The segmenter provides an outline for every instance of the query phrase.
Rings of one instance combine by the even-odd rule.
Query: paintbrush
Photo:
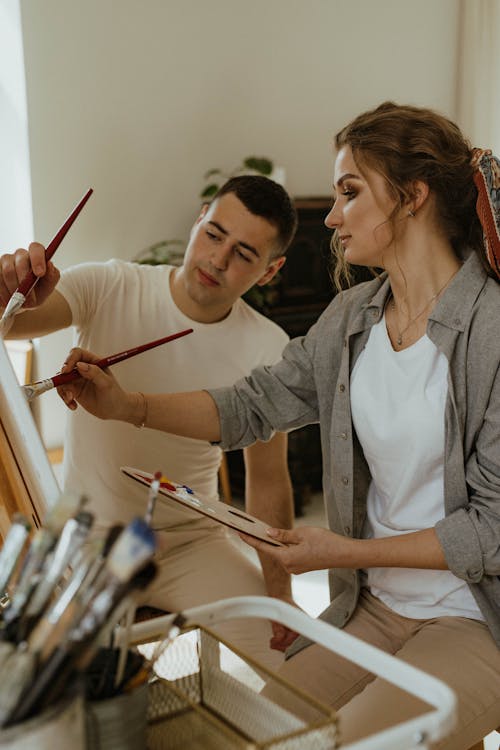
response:
[[[75,568],[64,589],[38,621],[29,636],[28,641],[30,650],[37,652],[41,651],[44,644],[48,646],[49,635],[55,644],[73,618],[72,603],[84,586],[86,581],[92,574],[92,569],[99,557],[102,549],[103,540],[92,540],[83,553],[79,564]]]
[[[150,485],[148,493],[148,498],[147,509],[145,515],[145,520],[148,525],[151,525],[155,506],[158,497],[159,491],[161,485],[162,471],[156,471]]]
[[[154,348],[193,332],[192,328],[182,331],[147,343],[106,357],[96,362],[95,365],[103,369]],[[28,401],[32,400],[43,393],[56,387],[70,383],[81,377],[79,371],[74,369],[66,373],[58,373],[50,378],[46,379],[22,386],[22,389]]]
[[[149,658],[145,659],[140,667],[135,673],[130,676],[125,676],[123,680],[117,685],[117,692],[122,692],[127,693],[131,691],[148,680],[154,671],[154,667],[156,663],[181,632],[187,621],[185,617],[182,613],[178,613],[170,625],[164,638],[157,644]]]
[[[93,659],[98,647],[100,631],[121,599],[134,589],[147,587],[156,573],[156,566],[150,560],[137,569],[131,559],[138,560],[142,555],[136,558],[133,549],[129,548],[130,558],[127,572],[132,574],[130,578],[121,582],[112,592],[104,590],[95,598],[89,611],[68,634],[52,653],[49,660],[44,663],[30,684],[25,683],[26,688],[15,707],[6,718],[4,726],[22,721],[56,701],[68,687],[69,682],[77,674],[83,672]]]
[[[56,541],[56,536],[49,530],[45,528],[39,528],[34,535],[22,568],[19,580],[14,591],[9,604],[3,614],[3,622],[0,637],[5,640],[18,641],[17,637],[18,625],[29,600],[39,580],[39,575],[46,558]]]
[[[48,557],[41,572],[40,580],[27,605],[26,610],[19,625],[18,639],[25,640],[45,608],[55,588],[69,564],[86,540],[93,522],[93,515],[85,511],[81,511],[75,516],[66,521],[50,559]]]
[[[6,590],[11,577],[19,560],[30,530],[30,525],[26,517],[20,513],[16,513],[12,518],[12,523],[5,539],[4,544],[0,552],[0,596],[2,596]]]
[[[7,659],[14,651],[17,647],[9,641],[2,641],[0,644],[0,670],[2,670]]]
[[[7,323],[25,303],[26,299],[38,281],[40,279],[31,270],[23,279],[12,295],[4,311],[0,320],[0,333],[4,332]],[[89,189],[71,213],[53,238],[47,246],[45,252],[45,257],[46,261],[50,260],[90,196],[94,190]]]
[[[55,648],[76,618],[85,608],[90,600],[93,586],[103,572],[105,561],[114,543],[123,530],[123,525],[118,524],[110,528],[105,539],[92,540],[85,552],[82,560],[75,569],[65,588],[47,612],[39,621],[30,636],[29,641],[30,650],[41,652],[42,659],[46,659]]]
[[[17,704],[20,697],[34,676],[36,665],[36,659],[34,654],[28,650],[27,644],[23,643],[8,656],[4,664],[4,670],[3,674],[7,677],[0,682],[0,726],[3,726]]]
[[[17,640],[17,625],[34,590],[40,579],[40,572],[45,562],[47,556],[53,548],[64,525],[77,509],[82,502],[81,498],[71,493],[63,493],[53,507],[48,511],[45,521],[46,525],[35,532],[23,562],[13,595],[9,604],[3,613],[2,631],[0,629],[0,639]]]
[[[104,607],[107,600],[122,584],[127,582],[140,567],[153,556],[156,545],[155,535],[148,525],[141,519],[137,518],[128,525],[117,538],[110,550],[103,569],[97,575],[92,584],[87,585],[75,601],[71,609],[71,617],[65,617],[66,627],[61,633],[61,627],[57,627],[57,638],[53,638],[53,633],[48,634],[47,639],[42,648],[41,657],[42,662],[47,659],[60,641],[64,639],[72,629],[78,628],[78,622],[84,627],[89,627],[85,618],[92,612],[96,601],[104,591],[105,597],[99,600]]]

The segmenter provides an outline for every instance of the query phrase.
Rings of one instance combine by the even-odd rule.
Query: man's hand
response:
[[[29,250],[19,249],[10,254],[5,254],[0,257],[0,307],[4,308],[12,295],[26,275],[32,270],[39,280],[28,296],[23,306],[25,309],[38,307],[51,295],[60,277],[59,271],[52,263],[45,260],[45,248],[39,243],[30,243]]]
[[[297,632],[280,623],[271,620],[272,633],[273,633],[270,643],[271,649],[277,650],[283,652],[291,645],[298,636]],[[292,597],[277,597],[282,601],[293,606],[299,607],[298,606]]]

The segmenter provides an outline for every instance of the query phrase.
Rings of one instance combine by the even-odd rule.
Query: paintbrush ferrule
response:
[[[27,384],[22,386],[22,390],[28,402],[32,400],[38,396],[54,387],[53,379],[49,378],[29,384]]]
[[[30,525],[26,518],[21,514],[16,514],[13,519],[13,522],[4,541],[4,544],[0,553],[0,596],[4,593],[24,547],[30,529]]]
[[[15,291],[12,295],[8,303],[3,312],[0,322],[2,326],[21,309],[26,299],[24,295],[18,291]]]
[[[43,611],[55,587],[69,564],[70,560],[80,549],[87,537],[93,521],[93,515],[82,510],[77,516],[69,519],[64,526],[51,558],[43,569],[41,579],[28,604],[26,612],[27,617],[36,617]]]
[[[148,501],[147,508],[145,516],[145,520],[148,525],[151,525],[154,511],[160,488],[161,484],[162,473],[161,471],[157,471],[154,476],[153,480],[151,482],[149,491],[148,496]]]

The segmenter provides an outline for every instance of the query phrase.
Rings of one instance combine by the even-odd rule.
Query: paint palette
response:
[[[186,508],[194,511],[212,519],[222,524],[261,540],[273,546],[286,546],[279,542],[267,536],[266,529],[270,527],[260,520],[221,501],[213,501],[207,502],[198,497],[188,486],[177,483],[162,476],[160,483],[159,500],[168,499],[176,502]],[[154,477],[153,474],[131,467],[120,467],[121,472],[127,476],[149,487]]]

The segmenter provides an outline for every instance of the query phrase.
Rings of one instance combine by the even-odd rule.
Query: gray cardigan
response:
[[[472,253],[447,288],[428,319],[427,334],[449,361],[448,392],[445,413],[444,493],[445,497],[445,517],[435,525],[450,570],[468,584],[500,648],[500,453],[500,284],[487,276],[476,254]],[[368,338],[371,326],[381,319],[389,290],[388,277],[384,274],[379,278],[359,285],[336,296],[307,335],[291,341],[284,351],[282,360],[276,366],[259,368],[232,387],[209,391],[217,404],[222,424],[221,447],[226,450],[244,447],[258,440],[268,440],[275,431],[288,431],[310,423],[320,423],[325,503],[329,527],[337,533],[360,538],[366,513],[366,500],[370,474],[351,421],[349,384],[351,371]],[[329,570],[331,604],[320,617],[340,628],[348,621],[356,607],[360,586],[360,571],[349,569]]]

